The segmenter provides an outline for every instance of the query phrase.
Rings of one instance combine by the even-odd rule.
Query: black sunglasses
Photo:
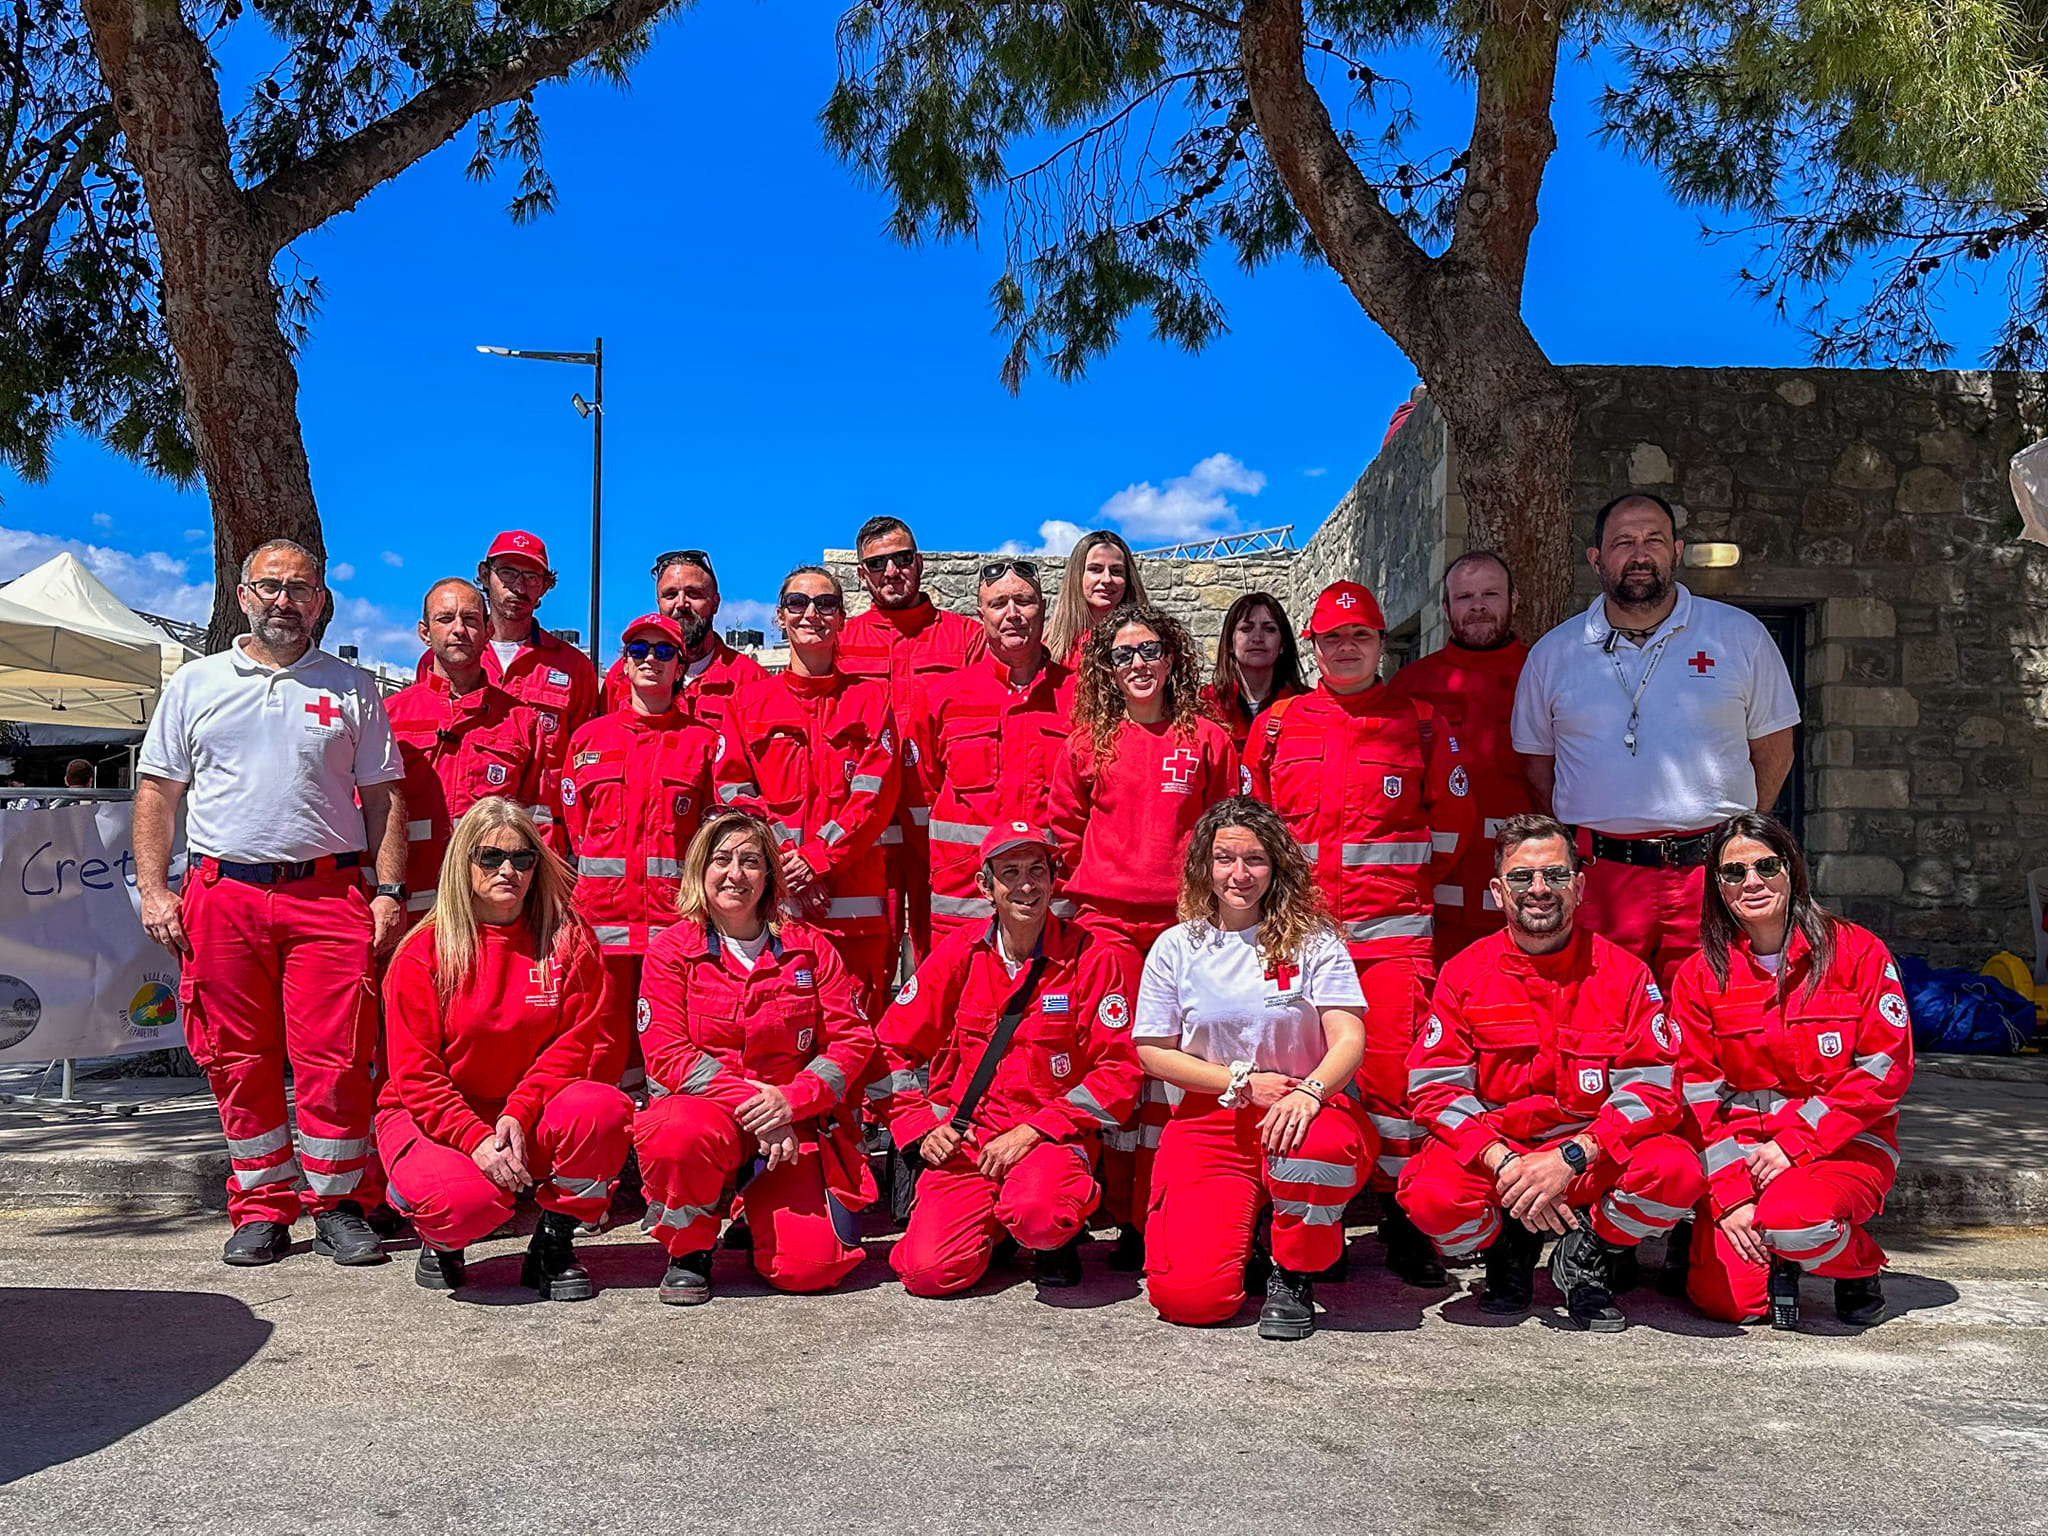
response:
[[[1167,648],[1164,641],[1156,638],[1131,645],[1118,645],[1111,648],[1110,657],[1113,667],[1125,667],[1140,659],[1148,662],[1157,662],[1166,655]]]
[[[651,656],[658,662],[674,661],[680,654],[680,649],[673,643],[664,641],[660,642],[632,641],[624,644],[624,651],[628,658],[636,662],[643,662]]]
[[[513,850],[492,846],[482,846],[473,850],[472,858],[485,871],[494,871],[509,862],[514,870],[520,873],[529,873],[535,869],[540,857],[539,851],[532,848]]]
[[[1731,886],[1741,886],[1745,881],[1752,868],[1760,879],[1768,881],[1779,877],[1787,869],[1787,860],[1781,856],[1766,856],[1747,864],[1732,861],[1718,865],[1715,872],[1720,883]]]
[[[912,569],[919,557],[919,553],[914,547],[908,550],[887,552],[863,558],[858,562],[870,575],[881,576],[893,565],[904,570]]]
[[[791,614],[798,615],[813,607],[822,615],[841,613],[844,607],[843,598],[837,593],[808,594],[801,592],[790,592],[782,595],[779,601],[781,609]]]
[[[700,567],[716,581],[716,572],[706,551],[699,549],[681,549],[666,552],[658,556],[650,572],[657,580],[671,565],[688,564]]]
[[[1028,559],[998,559],[985,564],[980,570],[980,582],[984,585],[993,583],[1010,571],[1014,571],[1027,581],[1036,584],[1039,579],[1038,566]]]
[[[1523,892],[1532,888],[1535,876],[1539,874],[1543,877],[1547,887],[1553,890],[1561,889],[1568,884],[1575,872],[1570,866],[1559,865],[1536,868],[1526,867],[1507,872],[1501,876],[1503,883],[1513,890]]]

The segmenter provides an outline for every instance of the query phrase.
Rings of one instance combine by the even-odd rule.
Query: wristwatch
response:
[[[407,887],[402,884],[378,884],[374,889],[373,898],[391,898],[402,907],[406,904],[408,897]]]
[[[1583,1147],[1574,1139],[1568,1139],[1559,1146],[1558,1151],[1574,1176],[1582,1175],[1586,1170],[1588,1162],[1587,1155]]]

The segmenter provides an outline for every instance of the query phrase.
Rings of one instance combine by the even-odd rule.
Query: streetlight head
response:
[[[510,356],[510,349],[496,346],[478,345],[476,349],[479,353],[501,356]]]
[[[588,419],[595,408],[578,393],[572,395],[572,405],[581,417]]]

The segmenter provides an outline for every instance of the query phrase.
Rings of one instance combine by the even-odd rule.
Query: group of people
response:
[[[477,568],[424,594],[418,680],[390,698],[311,640],[327,597],[319,559],[281,539],[249,556],[239,592],[250,634],[172,677],[143,747],[136,807],[137,877],[146,929],[181,958],[186,1033],[218,1096],[231,1159],[229,1264],[274,1263],[309,1213],[317,1252],[349,1265],[383,1261],[382,1204],[412,1222],[421,1286],[462,1286],[466,1254],[530,1192],[540,1211],[522,1281],[555,1300],[593,1294],[574,1237],[604,1218],[630,1156],[667,1262],[662,1302],[706,1302],[721,1238],[781,1290],[829,1290],[862,1259],[863,1211],[883,1199],[906,1220],[889,1262],[914,1295],[958,1293],[1013,1251],[1029,1252],[1040,1286],[1073,1285],[1094,1224],[1169,1322],[1220,1323],[1257,1295],[1262,1336],[1297,1340],[1315,1329],[1314,1285],[1346,1274],[1345,1211],[1371,1185],[1389,1267],[1412,1286],[1445,1285],[1445,1264],[1485,1263],[1484,1310],[1526,1311],[1542,1249],[1573,1324],[1613,1331],[1642,1240],[1667,1237],[1666,1279],[1713,1316],[1796,1326],[1802,1273],[1833,1278],[1838,1315],[1865,1324],[1882,1313],[1881,1251],[1866,1230],[1896,1172],[1895,1111],[1913,1072],[1906,1006],[1882,943],[1815,904],[1798,844],[1768,812],[1790,768],[1797,703],[1777,649],[1754,618],[1685,589],[1672,508],[1640,493],[1601,509],[1589,555],[1602,595],[1531,648],[1515,638],[1513,575],[1496,555],[1467,553],[1443,577],[1447,644],[1381,681],[1386,622],[1365,586],[1331,583],[1300,627],[1262,591],[1232,604],[1213,660],[1144,591],[1135,556],[1114,532],[1083,538],[1051,603],[1037,561],[999,556],[980,569],[976,621],[933,605],[910,528],[878,516],[855,539],[862,614],[828,568],[798,565],[777,594],[789,666],[772,675],[717,636],[718,577],[702,549],[657,558],[654,609],[627,625],[607,676],[535,619],[554,576],[538,537],[502,533]],[[174,815],[184,802],[189,860],[181,891],[168,884]]]

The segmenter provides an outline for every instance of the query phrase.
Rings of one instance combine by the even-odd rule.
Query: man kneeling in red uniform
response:
[[[877,1030],[887,1074],[886,1114],[896,1145],[925,1164],[906,1230],[890,1259],[909,1292],[936,1298],[968,1288],[986,1272],[999,1233],[1038,1253],[1038,1283],[1063,1287],[1079,1283],[1078,1239],[1100,1196],[1093,1170],[1096,1137],[1134,1114],[1141,1072],[1127,1031],[1139,964],[1134,950],[1050,913],[1055,843],[1045,829],[1008,821],[983,838],[980,889],[996,910],[992,923],[944,937],[899,994]]]
[[[1615,1262],[1645,1238],[1666,1232],[1700,1200],[1706,1184],[1697,1153],[1674,1133],[1681,1112],[1674,1084],[1677,1044],[1656,985],[1644,963],[1573,922],[1584,889],[1577,851],[1566,827],[1545,815],[1509,817],[1498,833],[1493,889],[1508,925],[1461,952],[1443,968],[1423,1031],[1410,1056],[1410,1098],[1431,1139],[1400,1182],[1402,1204],[1447,1260],[1462,1261],[1486,1249],[1485,1312],[1511,1316],[1528,1308],[1543,1230],[1561,1234],[1549,1267],[1574,1325],[1616,1332],[1626,1324],[1611,1295]]]

